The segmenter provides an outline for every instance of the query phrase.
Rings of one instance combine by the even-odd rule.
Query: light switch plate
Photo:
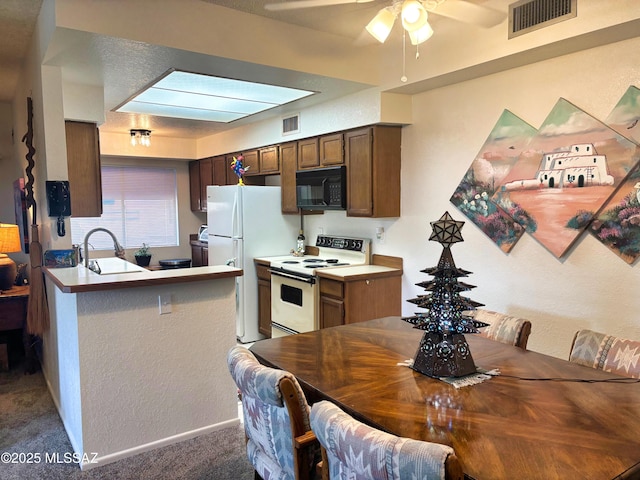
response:
[[[172,305],[171,294],[162,294],[158,296],[159,302],[159,311],[161,315],[166,314],[168,314],[172,312]]]

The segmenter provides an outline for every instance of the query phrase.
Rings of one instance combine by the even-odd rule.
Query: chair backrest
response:
[[[481,328],[481,336],[507,344],[517,346],[526,350],[528,340],[531,330],[531,322],[525,319],[483,309],[477,309],[472,311],[472,315],[475,319],[489,324],[489,326]]]
[[[309,408],[304,394],[295,377],[288,372],[267,367],[259,363],[251,351],[242,346],[235,346],[228,351],[227,359],[229,370],[241,394],[244,417],[244,426],[247,439],[247,454],[254,468],[261,478],[280,479],[307,479],[312,460],[306,452],[298,448],[297,438],[310,432]]]
[[[634,378],[640,378],[640,341],[625,339],[585,329],[576,332],[572,343],[569,360],[571,362],[623,376]]]
[[[311,409],[311,426],[323,450],[323,478],[334,480],[401,480],[462,479],[464,475],[453,449],[449,446],[400,437],[375,429],[356,420],[331,402],[321,401],[314,404]]]

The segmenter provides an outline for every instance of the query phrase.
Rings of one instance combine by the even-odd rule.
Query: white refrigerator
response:
[[[297,215],[282,215],[281,210],[281,188],[277,186],[207,186],[208,253],[209,265],[229,264],[243,269],[243,275],[236,278],[236,330],[238,340],[244,344],[265,338],[258,332],[258,287],[254,258],[258,257],[286,255],[295,247],[299,228]]]

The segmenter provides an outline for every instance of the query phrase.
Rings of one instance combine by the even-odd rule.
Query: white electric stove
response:
[[[271,288],[272,337],[276,337],[310,331],[318,329],[319,295],[316,272],[320,269],[340,268],[349,266],[370,264],[370,239],[319,235],[316,241],[319,255],[308,255],[297,257],[292,255],[270,258]]]

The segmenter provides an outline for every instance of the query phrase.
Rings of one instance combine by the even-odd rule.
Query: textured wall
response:
[[[436,264],[443,247],[428,240],[431,230],[430,224],[448,210],[455,219],[466,221],[462,234],[465,241],[451,247],[457,266],[474,272],[466,281],[478,287],[467,294],[491,309],[531,319],[533,326],[528,345],[530,349],[567,359],[573,334],[580,328],[589,328],[625,337],[640,339],[640,297],[636,294],[640,281],[640,265],[629,266],[586,232],[561,261],[557,259],[532,237],[525,234],[509,254],[505,254],[451,204],[449,199],[505,108],[538,129],[560,96],[599,119],[604,120],[630,85],[640,86],[640,37],[438,89],[414,96],[414,124],[403,128],[402,151],[402,209],[400,219],[348,219],[343,212],[327,212],[323,215],[305,217],[308,241],[313,242],[319,226],[327,233],[362,235],[375,239],[375,226],[384,226],[386,231],[385,243],[373,242],[373,252],[404,257],[403,314],[408,315],[415,311],[406,300],[424,292],[414,284],[430,278],[419,270]],[[575,71],[583,71],[588,64],[589,75],[575,75]]]
[[[237,422],[237,400],[235,387],[226,367],[226,353],[235,343],[235,279],[230,279],[76,294],[57,294],[65,300],[75,297],[77,304],[77,322],[59,310],[56,332],[70,336],[58,340],[58,350],[61,399],[71,394],[64,392],[76,384],[80,396],[73,397],[77,403],[58,402],[62,409],[61,416],[75,418],[81,416],[81,425],[76,421],[66,424],[67,428],[81,428],[81,432],[71,431],[69,436],[79,438],[82,444],[73,446],[85,453],[99,453],[101,463],[112,461],[166,444],[178,441]],[[159,315],[159,295],[171,295],[172,313]],[[75,323],[77,331],[77,339],[68,333]],[[76,351],[77,363],[70,353]]]

